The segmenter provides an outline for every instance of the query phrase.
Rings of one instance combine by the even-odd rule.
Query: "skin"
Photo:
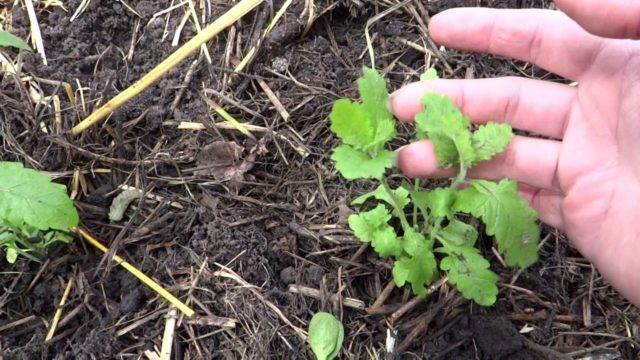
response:
[[[505,10],[474,8],[451,9],[434,16],[430,23],[430,34],[436,42],[450,48],[501,55],[529,62],[578,83],[574,86],[516,77],[466,80],[441,80],[409,84],[393,94],[390,106],[401,121],[411,121],[422,109],[418,99],[425,92],[434,91],[451,97],[476,124],[492,120],[510,123],[514,128],[542,135],[547,139],[516,136],[503,154],[470,170],[470,177],[494,179],[506,177],[519,181],[521,194],[539,213],[541,220],[564,231],[578,250],[593,263],[604,277],[636,306],[640,305],[640,172],[640,41],[634,40],[640,38],[640,2],[624,0],[557,0],[556,5],[563,11],[539,10]],[[399,150],[398,165],[409,177],[450,177],[451,171],[437,168],[432,143],[424,140]]]

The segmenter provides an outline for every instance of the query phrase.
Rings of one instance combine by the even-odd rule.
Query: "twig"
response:
[[[172,306],[167,313],[164,332],[162,340],[160,355],[160,360],[171,360],[171,352],[174,339],[176,321],[178,317],[177,310],[176,308]]]
[[[231,318],[208,315],[210,316],[200,317],[196,318],[187,320],[186,323],[189,324],[201,326],[212,326],[231,329],[235,327],[239,320]]]
[[[530,340],[525,338],[524,346],[528,348],[541,354],[547,359],[554,360],[571,360],[572,358],[571,356],[556,351],[550,348],[537,344]]]
[[[169,109],[169,114],[174,115],[175,111],[181,100],[188,86],[191,81],[197,67],[202,61],[202,54],[197,59],[192,62],[187,71],[183,81]]]
[[[59,145],[73,150],[86,157],[111,164],[134,167],[142,165],[145,166],[150,166],[162,164],[171,164],[184,161],[191,161],[192,157],[188,155],[167,159],[157,159],[135,160],[118,159],[94,153],[56,137],[49,137],[49,140]]]
[[[264,0],[242,0],[208,26],[200,33],[195,36],[131,86],[117,95],[94,112],[70,130],[73,135],[78,135],[88,128],[102,120],[120,107],[134,97],[139,94],[165,74],[176,66],[196,50],[203,44],[210,40],[223,30],[234,23],[254,8],[260,4]]]
[[[194,310],[189,307],[182,302],[149,277],[119,256],[114,255],[113,260],[127,270],[146,285],[155,291],[159,295],[164,298],[179,309],[183,313],[188,317],[194,316]],[[75,230],[81,235],[82,238],[101,251],[107,253],[109,249],[99,242],[85,230],[79,228]]]
[[[12,322],[4,325],[0,326],[0,332],[2,332],[13,328],[24,324],[37,319],[36,315],[31,315],[26,317]]]
[[[385,302],[391,293],[396,287],[395,282],[392,280],[388,282],[388,283],[368,310],[367,310],[369,313],[382,306]]]
[[[423,301],[426,299],[416,296],[408,302],[402,306],[391,315],[391,321],[394,323],[402,316],[408,312]],[[445,277],[432,284],[427,290],[427,296],[431,294],[437,290],[444,283],[449,279],[446,276]]]
[[[247,282],[239,275],[227,267],[216,263],[222,270],[214,272],[213,275],[216,276],[228,278],[233,280],[249,290],[251,292],[262,302],[276,314],[286,325],[290,327],[303,342],[306,342],[307,336],[306,332],[302,329],[294,325],[282,312],[278,307],[266,299],[255,287]]]
[[[603,349],[622,342],[629,341],[631,340],[627,338],[620,338],[615,340],[585,349],[574,351],[567,354],[567,359],[571,359],[577,356],[586,354],[591,353],[597,350]]]
[[[321,299],[322,295],[320,290],[304,286],[298,285],[289,285],[289,292],[315,298],[317,299]],[[365,309],[365,303],[361,300],[353,298],[347,297],[342,299],[343,305],[354,309],[361,310]],[[337,304],[340,300],[336,294],[331,294],[329,299],[332,303]]]
[[[283,119],[283,120],[288,121],[290,115],[279,100],[275,94],[264,80],[258,79],[257,81],[260,86],[267,96],[270,101],[274,106]]]
[[[41,34],[39,25],[32,0],[24,0],[25,7],[26,7],[30,23],[30,29],[33,43],[34,43],[37,50],[41,57],[43,63],[46,67],[48,64],[45,52]]]
[[[403,353],[407,348],[419,334],[423,333],[426,328],[431,321],[436,315],[439,312],[443,309],[445,305],[453,305],[452,300],[457,292],[452,291],[444,297],[437,303],[429,309],[429,311],[422,316],[419,322],[412,330],[402,342],[398,348],[396,353]],[[455,302],[460,301],[461,297],[456,297]]]
[[[74,275],[69,280],[66,286],[59,304],[54,314],[49,330],[45,339],[45,342],[49,342],[53,337],[55,332],[63,310],[64,305],[65,305],[73,284],[74,282]]]

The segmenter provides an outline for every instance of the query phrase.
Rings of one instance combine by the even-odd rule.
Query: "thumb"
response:
[[[585,29],[595,35],[610,38],[640,39],[640,1],[636,0],[556,0],[555,2],[558,8],[564,12]]]

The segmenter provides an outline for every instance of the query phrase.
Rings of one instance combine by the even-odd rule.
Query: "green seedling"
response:
[[[423,81],[428,81],[438,79],[439,77],[435,68],[432,67],[432,68],[427,69],[424,73],[420,75],[420,80]]]
[[[510,125],[490,122],[480,126],[472,133],[469,119],[465,117],[450,98],[433,93],[424,94],[421,99],[424,111],[415,117],[415,140],[428,139],[433,143],[439,166],[443,168],[457,168],[458,174],[447,186],[426,190],[424,181],[406,182],[394,190],[384,177],[393,166],[396,153],[388,149],[388,144],[396,135],[395,120],[388,107],[389,96],[384,78],[374,70],[365,68],[363,76],[357,81],[361,102],[356,103],[344,98],[335,102],[330,117],[332,131],[342,140],[342,144],[334,149],[331,156],[338,170],[346,180],[370,179],[379,183],[377,189],[354,200],[351,204],[361,206],[374,202],[374,208],[351,215],[348,219],[349,226],[357,238],[371,245],[380,256],[395,259],[391,275],[398,287],[410,284],[414,293],[423,297],[427,295],[427,287],[444,273],[464,297],[486,307],[496,302],[498,276],[490,269],[490,265],[475,245],[480,233],[468,220],[475,218],[484,222],[487,235],[495,237],[496,247],[508,266],[526,267],[538,260],[539,230],[536,213],[518,194],[516,182],[506,179],[495,182],[484,180],[471,180],[466,177],[468,169],[482,161],[488,160],[505,149],[513,135]],[[424,75],[424,80],[438,78],[431,70]]]
[[[18,49],[26,50],[28,51],[32,51],[31,47],[24,41],[18,37],[6,31],[0,31],[0,47],[12,47]]]
[[[308,341],[313,352],[318,360],[331,360],[337,357],[341,349],[344,338],[344,328],[341,322],[335,318],[332,314],[324,312],[317,312],[312,318],[309,324],[308,337]]]
[[[79,216],[63,185],[52,183],[46,174],[33,170],[24,168],[21,163],[7,162],[0,162],[0,248],[4,249],[8,263],[14,263],[19,255],[37,261],[37,254],[42,253],[48,246],[57,241],[68,243],[73,239],[68,232],[79,224]]]

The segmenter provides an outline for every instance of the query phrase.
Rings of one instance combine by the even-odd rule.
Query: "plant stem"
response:
[[[450,188],[454,190],[457,190],[461,184],[465,181],[467,172],[467,168],[464,164],[460,164],[460,169],[457,176],[456,177],[452,183],[451,182]]]
[[[413,211],[413,226],[416,227],[418,223],[417,219],[418,209],[416,204],[412,201]],[[414,192],[417,192],[419,189],[420,185],[420,181],[419,179],[415,179],[414,184]],[[427,220],[428,219],[424,219],[425,223]]]
[[[388,194],[392,202],[392,205],[397,214],[400,219],[402,227],[406,231],[412,228],[407,219],[403,209],[396,201],[395,195],[386,181],[383,177],[380,181],[383,186],[385,190]]]

